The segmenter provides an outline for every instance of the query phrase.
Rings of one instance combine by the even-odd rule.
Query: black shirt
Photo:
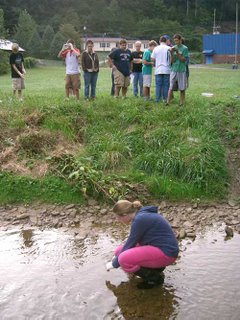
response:
[[[19,52],[17,53],[11,53],[10,57],[11,73],[12,78],[20,78],[20,76],[14,69],[12,65],[14,65],[15,64],[17,68],[20,72],[21,73],[23,72],[22,65],[24,61],[23,55]]]
[[[136,72],[142,72],[142,63],[140,63],[138,64],[133,62],[133,70],[131,71]],[[141,50],[140,52],[134,51],[133,53],[132,51],[133,59],[142,59],[143,57],[143,53]]]

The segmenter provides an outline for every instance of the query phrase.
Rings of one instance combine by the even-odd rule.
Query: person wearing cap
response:
[[[116,249],[114,258],[106,264],[107,271],[108,270],[121,267],[125,272],[134,274],[144,279],[143,282],[138,285],[138,288],[147,289],[157,286],[163,282],[163,277],[161,273],[165,267],[172,264],[176,261],[179,251],[178,242],[174,233],[169,223],[162,215],[158,213],[158,206],[149,206],[143,207],[141,203],[138,201],[131,202],[127,200],[120,200],[114,205],[113,210],[120,222],[127,224],[131,223],[131,229],[127,241]]]
[[[18,91],[18,97],[21,102],[22,100],[22,90],[25,89],[25,84],[24,77],[26,73],[24,65],[24,60],[23,56],[21,52],[19,52],[19,46],[17,43],[13,43],[12,46],[12,52],[10,55],[9,60],[11,67],[12,86],[14,96]]]
[[[171,48],[166,44],[167,40],[165,36],[161,36],[160,38],[159,45],[155,47],[152,53],[151,58],[155,65],[155,70],[156,92],[156,102],[160,102],[161,100],[166,101],[167,101],[169,87],[170,71],[170,63],[171,59],[170,50]]]
[[[68,101],[70,93],[72,90],[75,97],[77,101],[78,99],[79,101],[80,80],[80,70],[79,66],[80,50],[76,48],[75,44],[75,40],[69,39],[66,44],[64,44],[62,48],[58,54],[58,57],[61,58],[65,59],[66,68],[65,89],[66,98]]]

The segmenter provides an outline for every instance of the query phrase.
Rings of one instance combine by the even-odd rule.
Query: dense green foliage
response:
[[[212,1],[202,0],[134,0],[130,1],[122,0],[50,0],[39,1],[31,0],[2,0],[0,8],[3,10],[5,19],[4,30],[8,31],[11,38],[15,39],[35,57],[55,57],[56,53],[55,45],[60,43],[59,39],[73,38],[79,45],[80,37],[85,36],[100,35],[130,37],[146,39],[158,39],[160,34],[167,33],[171,35],[175,33],[182,33],[186,39],[186,43],[192,51],[201,51],[201,42],[203,33],[211,33],[213,24],[213,12],[215,7],[217,10],[216,23],[221,25],[221,32],[230,32],[234,31],[235,12],[235,1],[216,0]],[[3,31],[0,14],[0,37],[4,37],[6,32]]]
[[[7,53],[3,51],[0,50],[0,75],[3,74],[4,74],[8,73],[9,69],[9,57]]]
[[[187,93],[187,106],[183,108],[178,107],[178,92],[171,107],[151,102],[147,102],[134,98],[130,89],[127,100],[114,100],[109,96],[110,86],[110,70],[102,68],[99,74],[97,100],[92,102],[84,101],[81,94],[80,103],[73,100],[64,101],[64,66],[59,63],[58,66],[48,66],[28,70],[26,78],[27,87],[23,104],[11,99],[11,81],[8,75],[0,77],[1,92],[0,129],[0,148],[4,149],[9,146],[14,154],[13,158],[23,171],[36,172],[35,166],[47,164],[48,172],[45,178],[33,178],[31,174],[14,180],[15,175],[8,175],[5,169],[0,177],[0,188],[9,190],[1,193],[0,201],[4,202],[7,196],[18,201],[21,196],[23,200],[30,201],[37,198],[49,202],[54,201],[71,202],[82,201],[82,195],[113,199],[132,193],[142,196],[143,186],[147,188],[153,197],[175,199],[209,199],[226,197],[229,178],[226,147],[239,147],[240,125],[240,101],[234,97],[238,92],[239,71],[228,69],[195,68],[190,71],[190,87]],[[66,149],[75,149],[74,153],[55,153],[60,148],[55,148],[57,141]],[[47,188],[57,190],[60,183],[58,200],[50,191],[48,199]],[[206,92],[210,89],[214,94],[213,98],[202,97],[201,92]],[[21,189],[20,197],[17,193],[17,187]],[[10,153],[4,162],[11,160]],[[28,188],[32,183],[35,189]],[[64,196],[62,192],[71,193]],[[49,83],[53,85],[49,91]],[[79,193],[79,200],[75,195]],[[73,198],[69,200],[72,192]]]

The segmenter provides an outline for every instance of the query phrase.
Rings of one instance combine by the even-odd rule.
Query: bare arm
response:
[[[114,64],[112,59],[108,56],[108,63],[109,67],[113,69],[114,70],[116,68]]]
[[[145,60],[143,60],[143,64],[146,65],[153,65],[153,62],[151,60],[150,62]]]
[[[24,72],[22,73],[19,71],[15,64],[12,64],[13,69],[15,70],[18,75],[22,78],[24,78]],[[24,68],[24,70],[25,70],[25,69]]]

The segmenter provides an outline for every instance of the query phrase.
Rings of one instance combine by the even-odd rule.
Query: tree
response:
[[[72,24],[62,24],[59,29],[60,33],[65,37],[65,42],[69,39],[73,39],[75,42],[77,47],[80,47],[81,45],[81,37],[80,33],[78,33]]]
[[[80,27],[79,19],[80,20],[78,15],[76,11],[71,8],[69,9],[68,9],[65,16],[64,17],[62,22],[65,24],[69,24],[73,25],[73,26],[77,31]]]
[[[7,33],[5,29],[4,22],[4,13],[2,9],[0,9],[0,39],[4,39],[7,35]]]
[[[49,25],[47,25],[44,31],[42,38],[42,44],[41,53],[41,57],[46,58],[48,58],[50,55],[50,50],[51,44],[55,34],[53,28]]]
[[[34,32],[35,32],[37,26],[36,23],[30,15],[26,10],[22,10],[20,13],[18,22],[17,31],[15,35],[15,37],[19,44],[23,47],[28,51],[29,49],[28,45],[29,41],[32,37]]]
[[[29,49],[28,54],[35,57],[40,57],[42,46],[42,40],[36,28],[35,29],[27,45],[27,46]]]
[[[66,41],[66,39],[64,35],[60,32],[57,32],[54,37],[51,44],[49,52],[50,57],[52,58],[56,58],[63,45]]]

